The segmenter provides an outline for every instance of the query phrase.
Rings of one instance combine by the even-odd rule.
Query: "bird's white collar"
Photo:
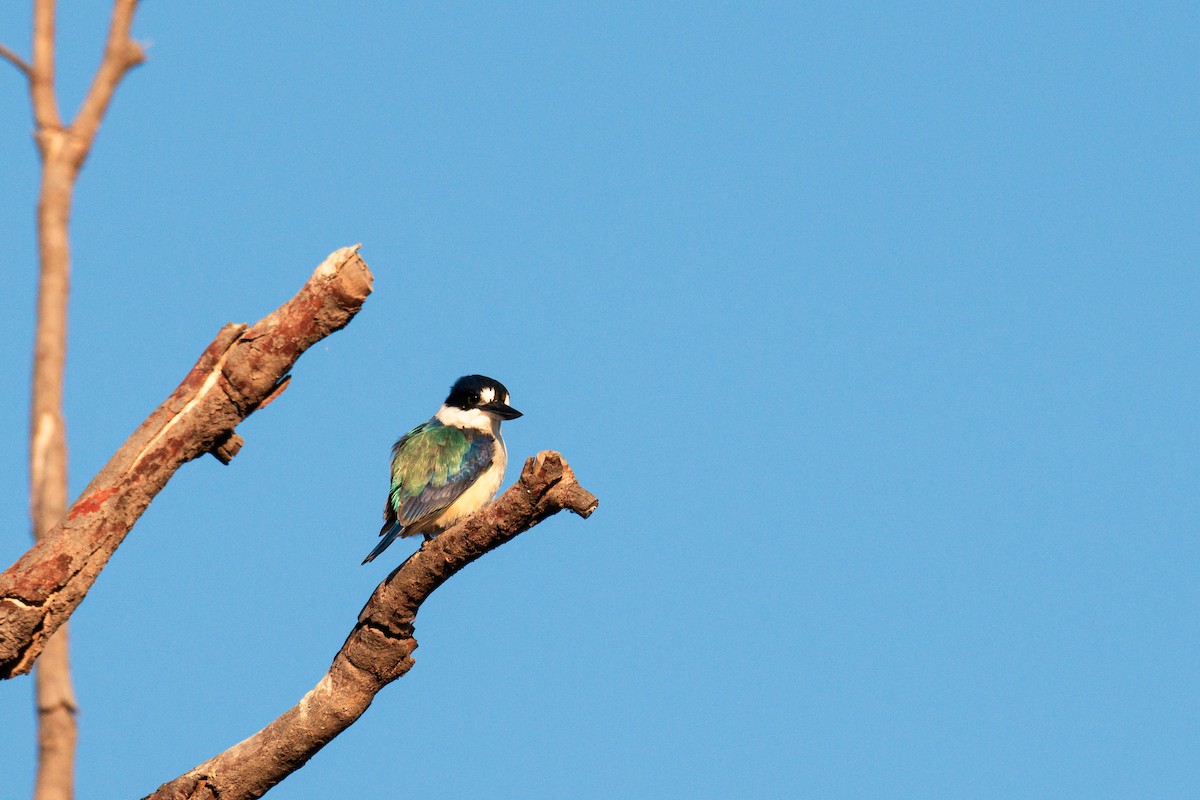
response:
[[[452,406],[442,405],[435,415],[436,419],[444,425],[460,428],[466,428],[489,432],[495,435],[499,429],[500,421],[485,412],[478,409],[463,409]]]

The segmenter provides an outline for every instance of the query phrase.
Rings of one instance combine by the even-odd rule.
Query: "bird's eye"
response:
[[[468,398],[468,402],[472,405],[478,404],[480,400],[480,395],[477,393],[471,393]]]

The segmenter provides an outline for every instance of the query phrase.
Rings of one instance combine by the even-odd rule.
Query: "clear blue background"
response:
[[[318,681],[374,586],[411,544],[360,568],[377,532],[391,441],[434,411],[457,375],[478,371],[503,379],[526,416],[504,428],[515,464],[545,447],[561,450],[602,504],[591,520],[557,516],[461,573],[421,609],[416,667],[272,796],[1054,798],[1194,797],[1200,781],[1199,509],[1200,273],[1200,14],[1195,3],[466,4],[144,4],[134,28],[151,58],[122,84],[77,190],[67,404],[73,492],[80,490],[128,433],[169,393],[225,321],[255,321],[291,295],[329,251],[360,241],[376,290],[352,325],[306,353],[284,398],[241,426],[247,446],[228,468],[210,458],[185,466],[140,521],[71,622],[80,706],[79,798],[137,797],[261,728]],[[35,276],[33,218],[37,173],[25,87],[14,69],[0,67],[0,242],[4,268],[0,458],[4,565],[27,548],[27,399]],[[31,681],[0,684],[0,797],[27,797],[32,775]],[[99,56],[107,6],[61,8],[61,102],[73,114]],[[21,8],[0,20],[0,41],[28,53],[28,19]]]

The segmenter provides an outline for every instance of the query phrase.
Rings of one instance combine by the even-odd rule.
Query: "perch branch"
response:
[[[223,328],[173,394],[141,424],[71,506],[63,520],[0,576],[0,679],[27,673],[48,639],[78,606],[105,564],[148,505],[181,465],[216,448],[231,459],[236,426],[276,393],[296,360],[311,345],[346,325],[360,309],[371,289],[371,273],[353,246],[335,251],[319,266],[297,295],[254,325],[228,324]]]
[[[573,471],[557,452],[545,451],[526,461],[520,479],[494,503],[426,543],[376,588],[326,674],[297,704],[254,735],[160,787],[144,800],[235,800],[257,798],[306,763],[320,749],[359,718],[384,686],[405,674],[414,665],[414,623],[419,608],[431,593],[462,568],[564,508],[586,518],[595,510],[599,501],[576,481]]]

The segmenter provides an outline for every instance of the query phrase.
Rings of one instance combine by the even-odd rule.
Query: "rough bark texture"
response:
[[[331,253],[296,296],[250,328],[243,324],[226,325],[173,394],[133,433],[49,533],[0,576],[0,679],[27,673],[48,640],[78,606],[98,574],[147,506],[181,465],[214,449],[223,461],[232,457],[241,441],[233,431],[242,420],[275,397],[284,386],[288,370],[309,346],[346,325],[361,307],[371,288],[371,273],[353,246]]]
[[[526,462],[519,481],[492,504],[426,543],[376,588],[325,676],[300,702],[256,734],[162,786],[146,800],[240,800],[258,797],[303,765],[325,745],[364,714],[377,692],[413,667],[412,652],[417,648],[413,626],[419,607],[430,594],[463,567],[564,508],[587,518],[595,509],[599,501],[579,485],[571,469],[557,452],[547,451]]]

